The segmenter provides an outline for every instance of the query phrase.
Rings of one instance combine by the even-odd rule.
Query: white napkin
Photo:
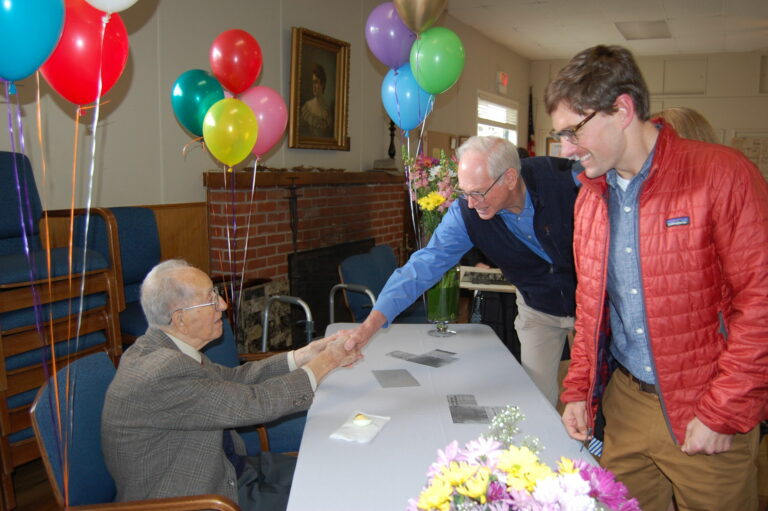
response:
[[[383,427],[390,419],[390,417],[380,416],[368,414],[364,414],[371,420],[370,424],[364,425],[359,425],[354,422],[354,418],[357,414],[362,412],[355,412],[349,418],[340,428],[330,435],[330,438],[356,442],[361,443],[368,443],[372,441]]]

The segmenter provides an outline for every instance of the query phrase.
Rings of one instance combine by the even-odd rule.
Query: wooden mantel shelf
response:
[[[342,185],[377,184],[405,184],[405,177],[403,173],[381,171],[357,172],[321,171],[317,172],[301,171],[258,171],[256,175],[256,186],[263,187],[318,186],[335,184]],[[250,189],[253,181],[252,171],[238,171],[226,174],[222,171],[206,171],[203,175],[204,187],[209,188],[227,188],[232,186],[231,179],[235,178],[235,188],[243,188]]]

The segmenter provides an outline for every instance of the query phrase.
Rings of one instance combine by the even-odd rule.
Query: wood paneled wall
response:
[[[161,256],[163,260],[173,258],[181,258],[204,271],[209,273],[209,260],[206,206],[205,202],[197,202],[161,205],[145,205],[154,211],[158,226],[161,248]],[[51,246],[56,247],[66,246],[69,239],[69,218],[55,218],[50,221]]]

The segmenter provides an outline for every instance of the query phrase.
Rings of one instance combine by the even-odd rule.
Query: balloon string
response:
[[[36,131],[40,152],[42,180],[42,203],[44,207],[48,203],[47,190],[47,162],[45,154],[45,147],[42,129],[42,106],[40,91],[40,74],[38,70],[35,74],[36,94]],[[55,432],[56,450],[60,463],[63,457],[63,444],[61,406],[60,400],[59,383],[57,378],[52,378],[54,395],[48,397],[55,403],[52,408],[57,411],[51,419]],[[43,353],[47,353],[50,361],[50,370],[44,355],[42,354],[44,378],[48,381],[51,374],[58,374],[58,362],[56,357],[53,318],[53,308],[49,306],[48,323],[48,333],[51,341],[48,345],[48,350],[42,350]],[[48,303],[53,303],[52,274],[52,264],[50,224],[48,215],[44,215],[42,227],[46,259],[47,277]]]
[[[36,85],[36,107],[37,135],[40,152],[42,180],[42,205],[48,204],[47,190],[47,160],[45,154],[45,148],[42,129],[42,112],[40,90],[40,72],[36,71],[35,75]],[[52,264],[50,227],[48,214],[43,216],[43,236],[45,241],[46,253],[46,266],[48,269],[48,296],[49,302],[52,302],[52,283],[51,270]],[[52,341],[51,346],[52,371],[55,375],[57,368],[57,364],[55,358],[55,351]],[[53,322],[49,321],[50,338],[53,339]],[[51,308],[49,313],[51,321],[53,312]]]
[[[97,102],[93,105],[80,106],[77,115],[83,117],[87,110],[96,109],[100,106],[106,105],[112,101],[110,100],[103,101]],[[99,85],[97,89],[97,93],[100,94],[101,92],[101,76],[99,76],[98,81]]]
[[[83,236],[82,259],[80,273],[80,288],[77,320],[74,338],[74,351],[71,345],[71,335],[69,335],[67,357],[72,353],[78,351],[81,331],[85,297],[85,274],[87,267],[88,252],[87,248],[90,223],[90,214],[92,205],[96,147],[103,83],[102,75],[103,69],[103,51],[105,30],[110,18],[109,14],[105,14],[102,18],[99,48],[100,52],[97,79],[97,89],[96,102],[93,107],[77,107],[75,121],[75,139],[73,159],[72,190],[70,212],[69,261],[69,280],[71,286],[72,280],[74,241],[74,222],[76,175],[76,156],[78,145],[78,118],[84,114],[86,110],[93,108],[94,112],[91,133],[90,156],[85,211],[85,222],[83,230]],[[72,438],[68,436],[65,443],[63,479],[65,507],[69,507],[70,499],[70,492],[68,462],[68,445]],[[67,411],[74,410],[74,393],[75,381],[70,382],[70,366],[67,365],[65,396],[68,404]],[[74,414],[68,412],[66,433],[73,431]],[[70,303],[70,318],[71,316],[71,301]]]
[[[33,206],[29,194],[30,183],[26,181],[28,177],[19,171],[18,160],[14,155],[13,162],[23,249],[28,263],[29,273],[29,280],[33,282],[37,280],[37,266],[34,260],[30,239],[34,236],[35,231]],[[8,115],[12,154],[16,155],[16,139],[18,135],[19,153],[26,156],[26,151],[20,102],[17,94],[11,91],[16,89],[11,82],[7,82],[6,95],[7,102],[9,106]],[[36,330],[41,346],[45,346],[45,332],[43,326],[43,315],[38,286],[31,286]],[[48,353],[44,349],[41,353],[46,378],[48,376],[45,355]],[[49,289],[51,284],[50,275],[50,259],[48,259],[48,279]],[[15,107],[10,95],[16,96]],[[16,128],[14,128],[14,111],[15,115]],[[30,185],[34,186],[34,182]]]
[[[248,212],[243,260],[241,273],[240,276],[240,288],[238,294],[238,298],[235,305],[235,311],[239,314],[242,301],[242,297],[245,279],[248,254],[248,250],[250,237],[250,230],[252,223],[253,206],[255,201],[255,194],[256,176],[260,159],[260,155],[256,155],[253,174],[252,178],[250,198]]]
[[[203,137],[197,137],[183,146],[182,150],[182,154],[183,158],[186,158],[187,152],[193,148],[195,144],[200,143],[201,147],[205,148],[204,147],[203,142],[202,144]]]
[[[99,49],[100,53],[97,80],[97,92],[91,131],[91,141],[87,191],[86,197],[84,235],[82,251],[82,258],[80,300],[78,314],[78,319],[75,337],[75,351],[77,351],[82,324],[82,317],[84,308],[85,286],[85,274],[88,254],[87,245],[93,195],[93,187],[95,172],[95,159],[100,111],[103,83],[102,72],[103,74],[104,39],[107,25],[110,19],[110,14],[105,14],[102,18]],[[78,113],[82,116],[86,108],[81,108]],[[70,231],[71,239],[74,233]]]
[[[238,246],[238,231],[237,212],[236,189],[236,177],[233,172],[235,170],[230,166],[226,164],[225,169],[226,174],[231,174],[230,185],[230,213],[232,224],[232,234],[229,258],[229,264],[230,284],[233,303],[238,299],[235,293],[236,285],[235,281],[237,277],[237,270],[236,261]],[[234,304],[236,310],[238,304]]]
[[[416,195],[413,182],[412,181],[411,173],[410,142],[409,133],[403,129],[402,135],[405,140],[405,144],[406,152],[405,161],[408,162],[404,167],[409,197],[409,202],[410,215],[412,226],[416,240],[416,245],[417,249],[421,249],[420,230],[418,227],[416,205]]]
[[[396,110],[396,114],[398,121],[398,126],[402,124],[402,117],[400,109],[400,104],[398,94],[398,83],[400,79],[400,74],[396,68],[394,71],[395,84],[394,85],[394,94]]]
[[[233,258],[233,244],[235,243],[236,229],[236,223],[233,224],[232,230],[230,230],[229,218],[234,216],[234,204],[225,200],[222,201],[223,207],[223,217],[226,235],[226,265],[222,263],[222,274],[229,276],[229,289],[225,288],[229,294],[230,302],[234,301],[234,284],[231,277],[235,274],[232,266]],[[228,182],[229,167],[225,164],[223,169],[224,187],[225,194],[229,187]],[[232,179],[234,182],[234,175]]]

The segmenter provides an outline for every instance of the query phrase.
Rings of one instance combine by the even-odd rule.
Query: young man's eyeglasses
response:
[[[220,312],[224,309],[221,308],[221,297],[216,288],[213,288],[210,295],[212,299],[212,301],[206,303],[183,307],[175,309],[171,314],[171,317],[176,312],[199,308],[210,306],[213,306],[216,312]],[[168,323],[171,324],[172,320]]]
[[[578,137],[577,132],[599,112],[595,111],[586,117],[573,128],[566,128],[562,130],[550,132],[550,136],[559,142],[564,140],[574,145],[578,143]]]
[[[488,187],[485,192],[466,192],[458,190],[460,197],[466,200],[473,199],[477,202],[480,203],[485,201],[486,196],[491,190],[501,179],[506,173],[505,170],[501,175],[497,177],[495,181]]]

